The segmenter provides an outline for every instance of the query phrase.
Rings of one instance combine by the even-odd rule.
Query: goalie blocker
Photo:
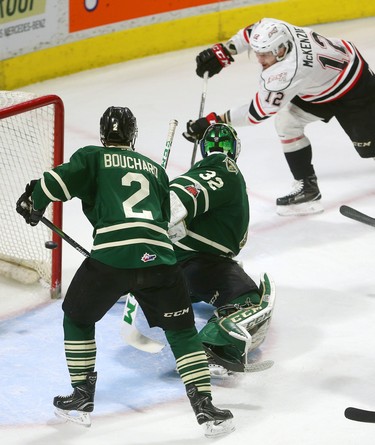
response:
[[[261,345],[265,339],[269,328],[276,298],[274,281],[265,273],[261,278],[260,283],[260,287],[262,294],[259,304],[229,304],[218,308],[213,316],[199,334],[209,359],[211,375],[214,376],[222,377],[233,372],[246,372],[248,365],[248,353]]]

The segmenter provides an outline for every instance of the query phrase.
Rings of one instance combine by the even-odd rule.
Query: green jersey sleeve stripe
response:
[[[52,201],[59,201],[59,199],[55,197],[55,196],[51,194],[47,187],[45,183],[45,180],[44,175],[41,179],[40,184],[43,191],[48,198],[49,199]]]
[[[205,187],[202,187],[203,194],[205,199],[205,204],[204,213],[208,211],[210,206],[210,202],[209,195]]]
[[[183,186],[179,184],[171,184],[171,187],[177,188],[181,190],[183,192],[188,196],[190,197],[193,203],[194,207],[194,217],[196,216],[197,212],[197,202],[195,198],[194,198],[192,194],[188,193],[184,186]]]
[[[67,186],[66,185],[59,175],[54,171],[50,171],[51,176],[56,180],[61,187],[62,191],[63,191],[65,196],[67,200],[70,200],[72,197],[68,190]]]
[[[68,200],[72,199],[72,197],[66,185],[59,175],[54,171],[52,170],[47,173],[50,173],[51,175],[56,181],[60,186],[66,198],[66,200]]]
[[[204,214],[209,208],[209,194],[207,190],[203,184],[195,179],[192,178],[188,176],[183,175],[178,177],[178,179],[182,178],[188,181],[193,184],[199,184],[200,188],[198,189],[203,192],[204,198]],[[176,183],[172,183],[170,187],[176,187],[182,190],[189,196],[193,199],[195,212],[194,210],[194,217],[196,216],[197,212],[197,199],[192,196],[185,188],[185,186]]]
[[[173,248],[172,244],[151,239],[145,238],[137,238],[135,239],[123,240],[111,242],[95,245],[92,248],[92,250],[98,250],[108,248],[118,247],[126,245],[139,244],[149,244],[154,245],[172,250],[173,252]]]
[[[150,229],[163,234],[163,235],[168,236],[168,235],[167,231],[162,228],[157,226],[157,225],[149,223],[137,221],[138,222],[123,223],[97,229],[96,233],[99,234],[107,233],[119,230],[134,228],[139,228],[141,227]]]
[[[187,236],[197,240],[202,243],[210,246],[226,254],[232,254],[233,256],[233,252],[229,249],[223,245],[220,244],[207,238],[200,235],[189,230],[187,230]],[[184,244],[180,242],[180,244],[182,244],[183,245]]]
[[[199,181],[190,177],[185,175],[182,175],[178,178],[183,178],[193,182],[194,184],[198,183],[200,185],[200,189],[203,193],[205,199],[204,214],[209,208],[209,196],[208,192],[203,184]]]
[[[181,243],[181,241],[178,241],[174,243],[174,245],[182,249],[182,250],[195,252],[198,250],[189,247]]]

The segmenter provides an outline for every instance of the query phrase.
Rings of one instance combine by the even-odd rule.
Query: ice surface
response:
[[[292,179],[281,151],[272,120],[254,128],[241,128],[242,152],[238,162],[247,180],[252,213],[249,240],[239,257],[248,273],[257,281],[260,273],[267,271],[276,282],[277,300],[269,336],[257,354],[259,360],[275,360],[275,365],[269,370],[213,383],[214,404],[233,410],[237,431],[217,441],[220,445],[233,444],[291,445],[374,444],[374,426],[348,421],[342,413],[349,404],[374,410],[375,336],[374,229],[343,217],[337,209],[344,203],[374,216],[375,161],[359,158],[346,135],[335,121],[328,124],[315,123],[307,129],[313,145],[313,159],[323,197],[324,214],[306,217],[280,217],[275,214],[275,199],[289,191]],[[57,394],[68,394],[70,390],[63,349],[61,301],[49,301],[35,290],[0,279],[0,368],[1,372],[0,411],[0,438],[3,445],[103,445],[197,445],[208,443],[194,417],[181,384],[175,373],[172,355],[168,349],[157,355],[143,353],[125,345],[120,338],[120,325],[123,306],[119,302],[97,325],[98,356],[97,360],[98,382],[93,424],[90,429],[62,423],[53,416],[52,397]],[[64,100],[66,112],[65,159],[80,146],[98,143],[99,121],[102,112],[110,105],[128,106],[137,116],[139,128],[137,149],[156,160],[161,161],[170,118],[177,119],[179,124],[169,161],[168,172],[171,179],[189,168],[192,146],[181,135],[187,120],[198,115],[202,82],[194,73],[194,57],[201,48],[192,49],[131,61],[36,84],[22,89],[40,94],[57,94]],[[245,103],[256,89],[258,68],[255,59],[242,56],[231,67],[209,81],[205,111],[223,112],[232,105]],[[347,38],[356,45],[375,69],[375,18],[315,26],[322,34]],[[78,200],[64,204],[64,230],[86,248],[91,246],[91,227],[81,213]],[[69,246],[63,246],[63,293],[81,261],[81,255]],[[208,316],[209,308],[199,305],[197,311],[199,325]],[[163,339],[161,331],[150,333]],[[147,329],[142,318],[140,328]]]

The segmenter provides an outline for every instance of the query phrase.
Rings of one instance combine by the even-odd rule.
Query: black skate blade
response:
[[[371,423],[375,423],[375,411],[364,410],[362,409],[351,407],[347,407],[344,413],[344,414],[347,419],[356,421],[360,422]]]

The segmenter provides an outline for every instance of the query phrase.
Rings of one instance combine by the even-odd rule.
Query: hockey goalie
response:
[[[260,346],[265,339],[270,325],[275,301],[275,286],[269,275],[265,274],[261,277],[259,287],[246,273],[239,263],[234,259],[246,243],[249,220],[249,205],[245,180],[236,163],[241,145],[235,130],[230,125],[215,123],[208,128],[199,144],[203,159],[195,163],[190,170],[171,181],[171,215],[169,235],[173,243],[178,261],[183,270],[192,302],[203,301],[212,305],[217,309],[200,332],[200,336],[208,356],[212,376],[224,377],[236,372],[265,369],[271,364],[248,364],[248,353]]]

